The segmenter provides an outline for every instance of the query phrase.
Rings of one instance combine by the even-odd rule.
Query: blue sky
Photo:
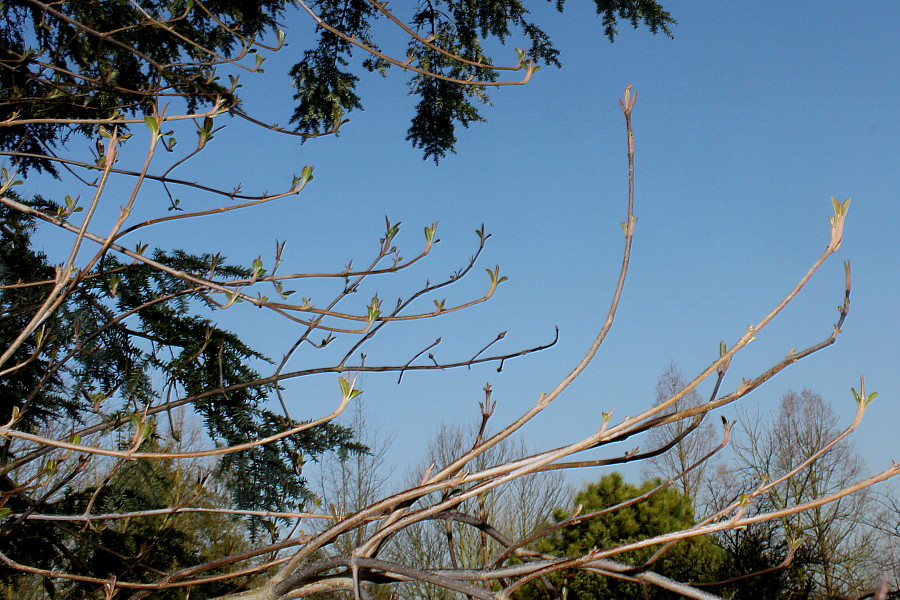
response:
[[[600,412],[613,409],[620,418],[650,405],[657,377],[672,360],[689,376],[716,358],[720,339],[731,343],[772,308],[812,263],[828,241],[829,197],[853,198],[844,244],[793,305],[735,361],[723,388],[729,391],[794,349],[805,347],[829,335],[843,294],[843,260],[852,261],[854,286],[851,312],[838,344],[788,369],[744,401],[766,413],[788,389],[810,388],[831,401],[845,422],[855,410],[849,390],[865,374],[868,390],[880,392],[855,440],[873,471],[900,459],[895,431],[900,418],[900,244],[900,77],[899,4],[880,2],[729,3],[664,1],[678,22],[673,39],[628,29],[611,46],[591,9],[573,2],[562,16],[539,4],[533,11],[562,52],[563,69],[541,69],[527,86],[498,89],[483,112],[488,122],[459,133],[458,152],[435,167],[403,140],[414,103],[397,68],[385,79],[365,78],[360,86],[366,111],[353,114],[339,137],[298,144],[296,139],[259,133],[230,121],[209,152],[179,174],[227,185],[241,181],[247,191],[276,190],[307,164],[315,166],[315,180],[300,197],[205,223],[160,228],[169,244],[197,249],[222,249],[234,260],[271,259],[275,239],[288,241],[285,268],[300,270],[340,269],[351,257],[361,265],[376,247],[385,215],[405,225],[397,241],[409,257],[421,248],[423,227],[438,220],[441,242],[426,265],[383,285],[384,300],[463,265],[475,247],[474,230],[483,222],[492,235],[481,266],[499,265],[509,279],[491,302],[447,319],[395,326],[368,350],[371,361],[401,362],[442,335],[438,356],[449,360],[471,354],[501,331],[509,331],[500,349],[512,350],[545,342],[560,327],[560,341],[554,349],[506,364],[501,374],[491,367],[443,373],[407,374],[399,387],[394,376],[365,376],[361,381],[374,421],[398,432],[388,459],[403,467],[417,461],[424,441],[441,423],[474,420],[485,381],[491,380],[498,405],[495,428],[516,416],[556,383],[582,355],[605,317],[620,259],[626,187],[625,134],[617,100],[628,83],[639,91],[634,120],[637,151],[637,226],[632,265],[615,328],[591,369],[525,433],[540,448],[586,436],[600,424]],[[311,25],[299,12],[288,20],[286,55],[269,59],[265,78],[244,78],[248,111],[285,124],[293,108],[285,71],[309,40]],[[277,358],[300,330],[245,309],[228,320]],[[312,416],[336,399],[334,377],[289,387],[294,414]],[[482,271],[448,298],[481,294],[488,280]],[[495,53],[496,62],[515,63],[514,42]],[[147,196],[147,211],[164,210],[158,194]]]

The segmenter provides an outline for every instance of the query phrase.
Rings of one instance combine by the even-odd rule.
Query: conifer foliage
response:
[[[18,119],[39,121],[0,128],[0,149],[14,152],[20,165],[56,173],[58,167],[43,157],[47,148],[57,148],[73,130],[90,137],[95,125],[88,122],[62,128],[56,120],[102,120],[113,114],[136,115],[150,114],[159,95],[182,97],[191,111],[220,97],[234,107],[233,114],[240,114],[238,76],[221,72],[222,62],[257,55],[250,69],[263,70],[265,61],[252,40],[270,37],[275,48],[285,39],[279,28],[295,22],[299,4],[323,25],[309,48],[287,47],[297,61],[290,71],[295,90],[284,89],[285,107],[293,94],[296,106],[290,119],[298,133],[314,136],[337,130],[345,114],[364,107],[357,91],[360,69],[385,73],[388,68],[416,67],[409,78],[410,93],[419,98],[407,139],[436,161],[455,149],[455,127],[483,120],[476,106],[490,101],[484,85],[500,83],[511,67],[496,67],[483,48],[486,42],[521,37],[529,44],[515,69],[528,75],[540,65],[559,65],[559,53],[546,33],[534,22],[522,0],[441,0],[414,5],[409,23],[408,55],[399,61],[381,53],[376,24],[393,18],[383,3],[360,0],[313,0],[296,3],[288,0],[194,2],[190,0],[155,0],[137,3],[94,0],[83,2],[48,3],[25,0],[10,0],[0,3],[0,122],[14,115]],[[615,40],[620,21],[670,35],[675,19],[655,0],[594,0],[606,37]],[[564,0],[556,0],[556,10],[563,11]]]

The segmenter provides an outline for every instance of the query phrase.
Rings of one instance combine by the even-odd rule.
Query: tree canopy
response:
[[[241,1],[156,0],[138,3],[97,1],[57,3],[13,0],[0,3],[0,122],[15,116],[18,124],[0,128],[0,148],[24,167],[57,171],[42,155],[63,143],[73,131],[86,136],[93,134],[96,119],[108,119],[112,114],[135,115],[150,114],[159,97],[183,97],[189,110],[224,99],[234,115],[247,117],[241,110],[238,81],[233,73],[226,79],[217,69],[256,54],[249,70],[261,70],[265,59],[255,44],[262,39],[273,49],[282,46],[284,22],[302,6],[320,25],[315,41],[303,49],[286,48],[298,60],[290,70],[294,91],[293,132],[312,137],[337,130],[344,114],[364,107],[356,88],[361,72],[383,72],[392,67],[411,72],[410,93],[419,99],[406,139],[436,161],[455,149],[455,127],[483,120],[477,106],[490,101],[485,85],[511,83],[500,78],[511,70],[527,78],[539,65],[559,65],[559,52],[520,0],[438,0],[409,7],[411,14],[403,28],[408,38],[407,56],[397,60],[380,51],[376,23],[395,19],[385,3],[362,0],[313,0],[296,3],[285,0]],[[671,35],[674,18],[656,0],[594,0],[605,36],[613,42],[622,22]],[[515,66],[497,66],[483,48],[491,39],[503,43],[522,37],[528,45]],[[563,11],[565,0],[555,0],[556,10]],[[357,62],[354,51],[367,57]],[[74,122],[61,126],[58,119]]]
[[[695,524],[691,498],[672,488],[662,488],[660,480],[648,480],[637,486],[625,482],[621,474],[614,472],[602,477],[597,483],[589,484],[575,495],[571,508],[557,510],[554,516],[556,522],[569,524],[541,542],[540,550],[555,556],[581,556],[596,549],[605,550],[622,545],[689,528]],[[653,546],[626,552],[619,557],[633,567],[635,574],[650,567],[655,572],[677,581],[701,581],[709,579],[722,559],[717,547],[708,538],[700,537],[683,541],[655,556],[661,546]],[[629,598],[678,598],[670,592],[656,589],[646,590],[642,584],[605,575],[576,570],[571,572],[562,571],[550,578],[556,589],[556,595],[565,588],[568,598],[575,600]],[[536,584],[530,598],[558,597],[541,591]]]
[[[59,426],[88,433],[126,424],[138,440],[153,440],[160,419],[141,422],[140,411],[174,393],[196,397],[193,407],[205,423],[205,432],[215,444],[228,445],[270,436],[300,423],[274,411],[269,402],[273,389],[252,365],[270,360],[197,309],[210,306],[210,299],[179,277],[141,263],[125,263],[108,254],[43,323],[40,335],[24,343],[10,356],[20,367],[0,378],[0,419],[32,433]],[[225,457],[218,463],[218,477],[225,479],[233,508],[277,511],[302,509],[314,496],[297,470],[298,460],[332,451],[355,453],[366,451],[347,428],[330,422],[294,436]],[[8,472],[0,481],[6,511],[58,513],[77,511],[96,491],[99,508],[108,498],[127,497],[125,505],[111,500],[107,510],[147,510],[169,505],[173,469],[146,463],[125,463],[108,485],[86,490],[77,485],[65,490],[54,489],[36,496],[23,489],[24,483],[8,471],[42,458],[48,449],[18,452],[7,442],[3,447],[0,465]],[[44,254],[33,249],[34,217],[0,204],[0,346],[7,349],[47,300],[47,281],[55,278],[55,269]],[[111,529],[95,540],[43,522],[7,522],[0,537],[0,548],[19,559],[49,568],[87,572],[97,575],[123,575],[131,569],[130,562],[121,558],[144,543],[133,539],[135,527],[154,529],[153,523],[131,526],[131,541],[122,542]],[[247,277],[250,270],[228,264],[225,258],[156,250],[152,260],[179,271],[211,270],[215,277]],[[163,554],[184,565],[192,555],[174,556],[175,546],[187,552],[191,541],[174,542],[169,535]],[[27,205],[54,213],[63,209],[38,197]],[[12,577],[16,572],[0,564],[0,580]],[[256,533],[262,522],[254,518],[251,529]],[[116,557],[105,572],[99,567]],[[168,435],[179,437],[179,431],[170,428]]]

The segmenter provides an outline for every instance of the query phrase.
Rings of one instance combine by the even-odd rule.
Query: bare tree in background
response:
[[[900,491],[896,487],[881,491],[875,495],[877,510],[867,518],[867,523],[881,534],[876,551],[881,564],[880,569],[884,574],[889,589],[900,590]],[[896,591],[896,595],[900,596]]]
[[[806,550],[808,557],[807,565],[818,594],[827,598],[843,596],[856,598],[873,589],[883,573],[883,564],[879,562],[880,545],[875,530],[867,525],[868,516],[877,510],[875,498],[867,489],[859,493],[801,513],[783,516],[778,522],[781,535],[796,542]],[[729,475],[742,482],[777,480],[784,474],[795,470],[839,434],[838,419],[829,403],[818,394],[805,389],[799,393],[789,391],[782,397],[779,409],[771,421],[745,413],[742,418],[741,435],[736,435],[734,443],[735,464]],[[760,501],[755,510],[777,510],[803,503],[844,488],[863,476],[864,470],[861,459],[850,440],[844,440],[782,484],[772,488]]]
[[[673,444],[671,449],[657,456],[649,458],[642,468],[643,475],[647,478],[659,477],[666,480],[678,477],[677,488],[693,501],[695,510],[703,505],[704,482],[711,463],[702,459],[713,451],[718,442],[716,432],[713,424],[702,419],[706,413],[696,416],[692,421],[678,421],[653,430],[646,436],[651,448],[666,448]],[[687,382],[673,360],[659,377],[657,381],[654,407],[661,404],[687,386]],[[703,401],[696,389],[677,400],[670,410],[673,412],[700,407]],[[718,390],[713,390],[714,398]]]
[[[445,515],[443,519],[437,517],[406,529],[394,538],[384,552],[408,564],[433,565],[449,564],[458,569],[477,568],[504,549],[503,540],[523,540],[551,524],[554,509],[567,503],[572,492],[559,471],[532,474],[515,479],[507,486],[491,490],[469,499]],[[424,473],[441,468],[452,463],[481,440],[484,434],[481,428],[487,421],[467,427],[442,425],[432,440],[423,461],[409,474],[407,485],[416,486]],[[486,452],[477,456],[466,468],[475,472],[514,462],[534,452],[522,438],[503,440]],[[402,588],[404,596],[435,599],[456,598],[458,594],[428,583],[411,581]],[[437,502],[441,496],[425,500]]]
[[[322,458],[319,465],[312,465],[318,470],[317,503],[333,515],[351,514],[362,509],[385,495],[388,490],[388,480],[393,473],[385,463],[385,457],[396,434],[383,432],[379,426],[373,424],[364,400],[360,398],[351,409],[349,425],[354,432],[357,440],[366,445],[369,451],[353,454],[345,453],[331,454]],[[349,552],[363,541],[367,533],[367,527],[361,527],[342,539],[335,549],[343,554]],[[327,527],[327,519],[320,522]]]

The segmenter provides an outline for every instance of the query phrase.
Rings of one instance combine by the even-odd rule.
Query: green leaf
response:
[[[144,119],[145,124],[154,136],[159,136],[159,123],[155,117],[149,116],[145,116]]]
[[[526,67],[527,61],[525,50],[517,48],[515,50],[519,60],[519,68],[522,69]]]
[[[399,231],[400,222],[392,226],[387,216],[385,216],[386,228],[385,241],[386,245],[390,243]]]
[[[855,388],[851,388],[852,394],[857,404],[862,405],[865,409],[878,395],[877,391],[872,393],[863,398],[864,390],[862,387],[860,392],[856,392]]]
[[[368,319],[371,323],[377,320],[381,313],[380,309],[381,305],[381,301],[376,294],[373,298],[371,303],[368,307]]]
[[[309,182],[313,180],[313,173],[314,167],[310,166],[304,166],[301,172],[301,180],[304,185]]]
[[[436,231],[437,225],[437,221],[429,227],[425,227],[424,231],[426,239],[426,247],[429,248],[436,242],[434,236]]]
[[[18,172],[19,171],[13,171],[11,175],[4,167],[0,171],[0,193],[5,193],[11,186],[21,185],[23,181],[14,179]]]
[[[239,291],[225,291],[226,299],[226,305],[222,308],[229,308],[232,304],[243,302],[243,299],[239,295]]]
[[[339,381],[341,389],[342,396],[347,399],[352,399],[356,397],[362,393],[362,390],[354,389],[351,384],[347,379],[343,377],[339,377]]]
[[[485,269],[489,276],[491,280],[491,286],[494,287],[509,279],[506,277],[499,277],[499,265],[492,270],[490,269]]]

